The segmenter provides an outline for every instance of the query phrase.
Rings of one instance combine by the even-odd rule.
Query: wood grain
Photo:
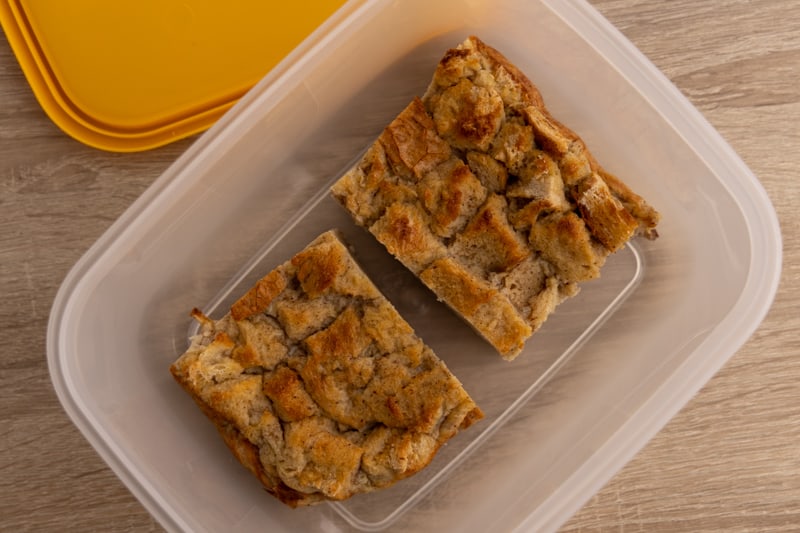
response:
[[[795,214],[800,201],[800,25],[800,2],[789,0],[591,0],[594,5],[660,68],[718,129],[759,178],[775,205],[783,231],[784,261],[780,288],[772,309],[754,336],[678,415],[562,529],[566,532],[641,531],[800,531],[800,321],[796,307],[800,291],[800,225]],[[45,356],[45,337],[49,310],[60,283],[76,260],[153,180],[190,145],[190,140],[140,154],[111,154],[85,147],[60,132],[39,108],[4,38],[0,38],[0,228],[0,319],[4,328],[0,367],[0,531],[160,531],[159,526],[99,458],[64,414],[51,386]]]

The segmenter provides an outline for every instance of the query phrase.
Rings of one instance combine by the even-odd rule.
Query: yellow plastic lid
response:
[[[160,146],[208,128],[262,77],[343,4],[345,0],[309,0],[298,2],[255,0],[139,0],[128,2],[101,0],[0,0],[0,23],[42,108],[61,129],[84,144],[111,151],[138,151]]]

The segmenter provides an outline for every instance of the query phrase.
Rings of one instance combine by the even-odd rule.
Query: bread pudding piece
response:
[[[548,114],[537,88],[507,59],[474,36],[445,53],[424,96],[413,100],[370,146],[361,160],[332,186],[332,195],[350,212],[358,224],[368,229],[390,252],[481,334],[505,359],[513,359],[561,301],[578,293],[578,283],[598,277],[608,255],[620,249],[636,234],[655,239],[659,214],[621,181],[601,168],[579,137]]]
[[[361,270],[335,233],[328,232],[315,239],[308,247],[264,277],[232,306],[229,313],[215,321],[196,310],[191,314],[201,323],[201,332],[193,338],[189,348],[170,368],[171,373],[213,422],[238,460],[257,476],[268,492],[292,507],[345,498],[385,487],[424,468],[446,441],[484,416],[443,362],[424,344]]]

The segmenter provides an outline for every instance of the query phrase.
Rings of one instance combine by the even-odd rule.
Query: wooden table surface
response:
[[[594,5],[658,66],[716,127],[760,179],[777,211],[783,231],[784,254],[781,284],[772,309],[756,333],[683,410],[649,444],[562,528],[566,532],[607,531],[800,531],[800,325],[797,302],[800,297],[800,103],[800,2],[793,0],[591,0]],[[0,374],[0,531],[144,531],[161,529],[90,447],[62,410],[51,385],[45,358],[45,337],[49,311],[59,285],[71,266],[120,214],[192,141],[186,140],[151,152],[115,155],[88,148],[65,136],[40,110],[3,35],[0,41],[0,319],[3,325]]]

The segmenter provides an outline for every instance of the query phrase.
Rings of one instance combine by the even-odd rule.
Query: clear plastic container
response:
[[[48,356],[53,382],[66,411],[119,477],[167,529],[205,531],[452,531],[551,530],[561,525],[667,422],[755,330],[772,302],[781,269],[781,238],[774,210],[756,179],[707,122],[641,54],[588,5],[565,0],[436,1],[351,2],[251,91],[144,193],[72,269],[53,304],[48,339]],[[505,362],[439,303],[326,195],[329,187],[414,95],[422,94],[441,54],[473,33],[509,56],[538,86],[552,112],[581,135],[601,162],[654,204],[663,214],[658,241],[637,241],[611,258],[600,280],[586,283],[578,296],[562,305],[513,363]],[[186,348],[193,305],[217,316],[255,280],[331,226],[343,230],[364,267],[424,339],[436,350],[486,412],[487,418],[452,440],[425,471],[385,491],[293,511],[264,493],[256,479],[235,462],[214,429],[170,376],[166,367]]]

